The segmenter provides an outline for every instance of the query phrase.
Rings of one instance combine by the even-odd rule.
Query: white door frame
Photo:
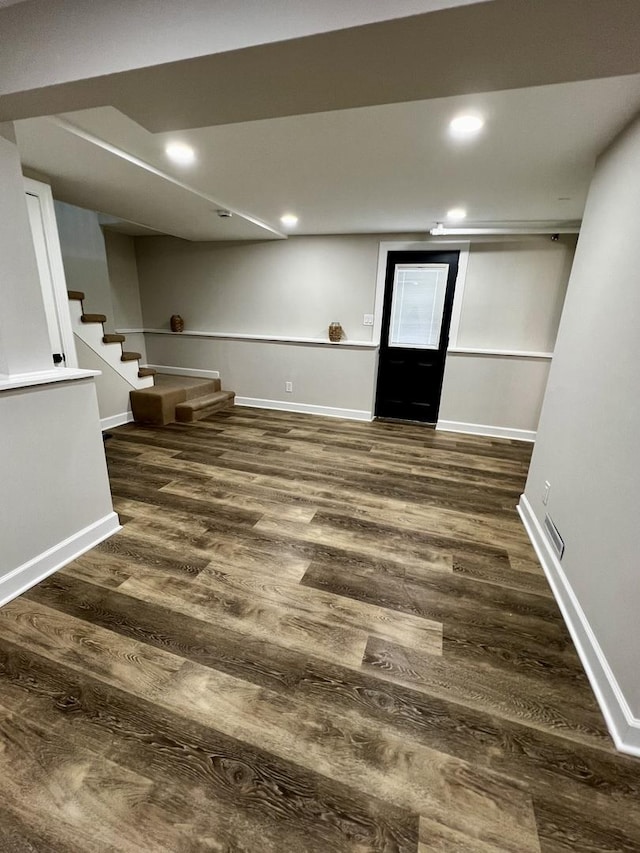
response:
[[[39,201],[43,224],[47,257],[51,279],[53,286],[53,300],[55,305],[60,333],[66,359],[65,367],[78,368],[74,336],[71,322],[66,282],[51,187],[45,183],[24,177],[25,193],[36,197]]]

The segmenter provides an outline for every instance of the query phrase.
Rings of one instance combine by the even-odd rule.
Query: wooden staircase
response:
[[[124,345],[126,339],[123,334],[104,333],[104,324],[107,318],[104,314],[85,313],[83,304],[85,296],[84,292],[71,290],[67,292],[71,303],[79,303],[79,311],[71,311],[71,316],[74,333],[96,352],[119,373],[135,389],[143,389],[153,386],[156,371],[151,368],[140,366],[141,353],[125,350]],[[102,326],[97,334],[92,334],[89,328],[84,332],[82,327],[91,327],[96,325]],[[119,347],[119,355],[114,354],[114,347]]]

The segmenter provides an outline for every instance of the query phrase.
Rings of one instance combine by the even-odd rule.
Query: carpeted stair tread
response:
[[[138,371],[138,377],[141,378],[152,376],[155,376],[157,372],[154,368],[146,367],[141,367]]]
[[[235,393],[228,391],[216,391],[216,392],[192,398],[176,405],[175,410],[176,420],[180,422],[189,422],[205,416],[233,404]]]
[[[123,351],[121,357],[121,361],[125,362],[137,360],[141,359],[141,353],[130,351]]]
[[[102,323],[106,322],[106,315],[100,314],[89,314],[83,313],[80,320],[84,323]]]
[[[141,423],[150,423],[162,425],[176,421],[175,406],[193,397],[206,395],[219,391],[221,387],[221,383],[219,379],[210,380],[196,377],[171,375],[159,373],[154,377],[154,386],[144,389],[135,390],[130,392],[130,398],[135,421]]]
[[[83,292],[79,291],[72,290],[68,290],[68,299],[71,300],[83,301],[85,299],[85,295]]]
[[[126,339],[124,335],[120,334],[105,334],[102,339],[104,344],[115,343],[123,343]]]
[[[185,393],[181,400],[191,399],[192,397],[201,396],[204,394],[212,393],[221,389],[221,383],[220,379],[208,379],[199,377],[183,376],[158,373],[156,380],[155,390],[160,393],[179,390]]]

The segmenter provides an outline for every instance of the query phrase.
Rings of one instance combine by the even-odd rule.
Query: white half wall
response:
[[[458,431],[483,430],[484,434],[503,435],[528,440],[535,438],[550,365],[550,359],[458,353],[448,353],[438,425]],[[502,433],[496,429],[508,431]]]
[[[590,673],[594,687],[609,721],[626,720],[625,726],[611,729],[619,748],[640,754],[640,630],[639,533],[640,409],[640,289],[638,285],[640,210],[640,120],[636,120],[599,159],[590,189],[541,416],[538,435],[524,496],[536,524],[541,527],[548,512],[566,543],[560,566],[569,592],[584,617],[568,617],[575,633],[585,623],[589,657],[595,659],[599,650],[606,666]],[[551,485],[547,506],[542,503],[545,481]]]
[[[129,395],[132,387],[128,382],[80,338],[76,338],[76,348],[79,360],[84,368],[100,371],[100,375],[95,377],[95,382],[100,420],[103,429],[133,420]]]
[[[376,350],[337,346],[187,337],[149,334],[147,338],[147,350],[150,362],[156,365],[219,371],[223,388],[235,391],[238,397],[261,401],[266,405],[269,401],[301,406],[315,406],[335,410],[348,410],[360,412],[362,417],[369,417],[372,410],[373,402]],[[293,391],[289,393],[285,391],[285,382],[292,382]]]
[[[0,419],[4,437],[0,445],[0,516],[2,520],[2,547],[0,551],[0,603],[4,603],[119,528],[118,516],[113,512],[102,439],[99,424],[95,387],[92,379],[76,379],[72,381],[0,391]]]

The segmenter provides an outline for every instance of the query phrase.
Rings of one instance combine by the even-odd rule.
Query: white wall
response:
[[[95,382],[100,420],[103,428],[132,419],[131,412],[130,393],[132,387],[109,363],[104,360],[80,338],[76,337],[76,348],[79,361],[85,369],[100,371],[100,375],[95,377]]]
[[[640,406],[640,241],[640,123],[638,119],[601,157],[591,186],[559,334],[523,504],[523,510],[572,623],[618,739],[640,750],[640,618],[639,536]],[[565,541],[566,549],[561,564],[554,560],[538,527],[547,511],[551,515]],[[547,507],[541,503],[545,480],[552,484]]]
[[[116,330],[139,329],[143,326],[134,238],[128,235],[106,229],[103,231],[113,312],[113,325]],[[142,353],[142,364],[146,363],[145,339],[142,333],[127,333],[126,349]]]
[[[96,313],[106,315],[105,330],[114,331],[113,307],[104,239],[97,213],[62,202],[55,201],[55,209],[64,267],[68,290],[84,291],[86,297],[84,304],[85,313]]]
[[[572,236],[562,236],[557,242],[542,236],[534,238],[479,242],[471,244],[458,335],[455,346],[476,351],[462,353],[450,352],[447,358],[439,418],[440,427],[534,440],[551,362],[550,358],[508,355],[498,353],[553,353],[555,341],[577,239]]]
[[[2,547],[0,554],[0,601],[4,596],[3,579],[7,574],[99,520],[112,514],[112,509],[102,439],[98,423],[96,398],[93,381],[89,379],[0,392],[0,420],[2,424],[0,496],[0,516],[3,520]]]
[[[576,242],[573,236],[564,236],[554,243],[549,236],[524,241],[473,243],[470,254],[457,346],[543,352],[553,351]]]
[[[550,360],[541,358],[515,357],[450,353],[447,358],[439,416],[439,426],[459,430],[500,435],[500,430],[507,430],[514,434],[510,437],[534,440],[549,372]]]
[[[110,282],[114,324],[118,327],[140,327],[142,323],[142,314],[139,290],[134,238],[126,234],[111,231],[107,229],[103,231],[109,280]]]
[[[299,237],[277,242],[225,244],[188,242],[170,238],[141,238],[136,241],[142,305],[145,328],[168,329],[171,313],[182,314],[188,330],[314,338],[327,341],[329,322],[340,321],[349,340],[371,341],[372,327],[363,325],[363,314],[373,312],[379,237],[373,235],[354,237]],[[372,409],[376,358],[375,351],[341,346],[308,346],[296,344],[147,335],[147,353],[149,364],[220,370],[223,386],[235,391],[239,397],[302,406],[321,406],[333,410],[353,410],[368,416]],[[293,381],[293,393],[285,392],[285,381]]]
[[[132,238],[126,235],[101,230],[98,213],[56,201],[55,210],[68,290],[79,290],[85,293],[84,312],[106,314],[105,331],[113,332],[120,328],[141,328],[142,320],[135,251]],[[133,387],[93,350],[76,336],[76,349],[79,367],[102,372],[96,381],[100,418],[105,427],[111,418],[123,422],[130,412],[129,394]],[[125,349],[141,353],[141,364],[147,361],[144,335],[140,332],[126,335]]]
[[[32,240],[19,156],[13,140],[12,126],[0,125],[0,370],[0,374],[17,374],[51,368],[52,363],[51,352],[34,246]]]
[[[1,370],[6,374],[0,383],[0,605],[119,528],[112,506],[93,381],[77,371],[52,367],[47,327],[18,154],[6,128],[0,128],[0,335]]]
[[[362,326],[363,314],[373,312],[378,238],[372,235],[356,237],[297,237],[282,241],[228,244],[192,243],[174,238],[140,238],[136,241],[144,324],[146,328],[168,329],[170,316],[175,313],[182,314],[188,329],[210,331],[326,338],[329,323],[335,319],[341,322],[349,339],[371,340],[371,327]]]
[[[236,335],[267,335],[326,339],[328,322],[341,321],[348,340],[371,342],[373,327],[363,325],[363,314],[374,311],[379,246],[385,235],[352,236],[291,237],[286,241],[230,244],[189,242],[172,238],[140,237],[136,243],[144,328],[168,330],[171,313],[182,314],[188,330]],[[307,346],[146,334],[149,364],[220,370],[224,385],[243,397],[372,412],[377,364],[375,352],[344,347]],[[555,243],[547,238],[472,245],[462,307],[459,344],[476,350],[485,348],[551,352],[575,244],[573,237]],[[536,429],[550,360],[448,353],[440,417],[452,428],[469,429],[469,424],[515,431],[518,437],[532,438]],[[293,380],[295,372],[294,393],[285,392],[285,381]]]

